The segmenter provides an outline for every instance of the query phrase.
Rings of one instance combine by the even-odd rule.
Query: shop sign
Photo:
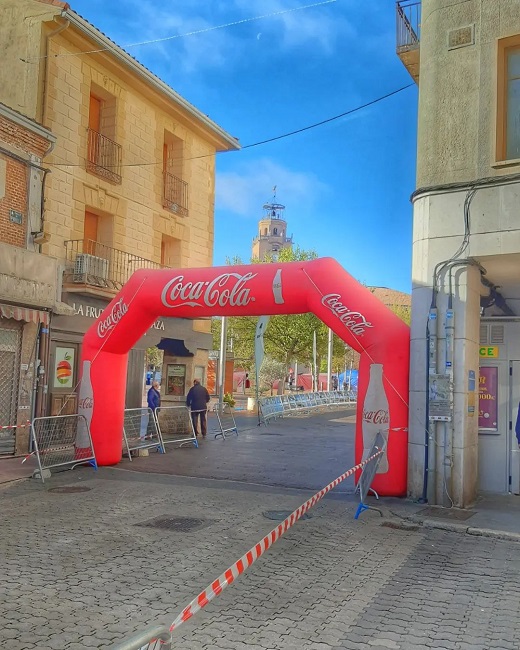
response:
[[[75,358],[75,347],[56,347],[54,368],[53,377],[53,388],[73,388],[73,378]]]
[[[499,358],[499,347],[497,346],[484,346],[479,348],[479,356],[482,358]]]
[[[82,316],[88,318],[94,319],[98,319],[101,315],[105,309],[105,307],[98,307],[91,305],[83,303],[78,303],[72,302],[71,306],[75,311],[75,315]],[[159,319],[153,323],[152,328],[159,330],[165,330],[165,324],[163,320]]]

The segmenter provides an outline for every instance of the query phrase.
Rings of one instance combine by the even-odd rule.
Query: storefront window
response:
[[[186,366],[181,364],[167,364],[167,373],[166,394],[174,396],[185,396]]]
[[[203,366],[195,366],[194,371],[194,379],[198,379],[202,385],[205,385],[205,367]]]

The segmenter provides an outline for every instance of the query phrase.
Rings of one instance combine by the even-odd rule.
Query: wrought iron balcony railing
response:
[[[397,29],[396,44],[398,53],[405,49],[411,49],[419,46],[420,42],[421,14],[421,0],[397,0],[396,7]]]
[[[69,240],[65,242],[66,256],[66,264],[63,283],[87,287],[93,287],[114,292],[119,291],[133,273],[139,269],[159,269],[164,267],[157,263],[139,256],[122,251],[93,240]]]
[[[187,217],[188,212],[188,183],[170,173],[165,171],[164,176],[163,203],[163,207],[171,211]]]
[[[120,184],[122,179],[122,146],[111,140],[105,136],[89,128],[88,131],[88,152],[86,163],[86,167],[87,171],[91,172],[107,180],[116,184]]]

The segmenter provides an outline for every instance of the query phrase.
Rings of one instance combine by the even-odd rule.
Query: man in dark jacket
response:
[[[160,406],[161,402],[160,385],[158,381],[153,381],[151,386],[147,394],[147,405],[154,413]],[[148,413],[141,419],[141,426],[140,439],[151,438],[155,432],[154,419]]]
[[[201,385],[199,380],[195,379],[192,387],[189,391],[186,398],[186,404],[191,410],[191,416],[195,434],[198,435],[197,428],[197,420],[200,416],[200,428],[203,439],[205,438],[207,433],[206,420],[207,404],[210,400],[209,394],[206,388]]]

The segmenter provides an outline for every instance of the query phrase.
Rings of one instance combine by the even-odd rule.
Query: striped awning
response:
[[[36,324],[41,323],[47,327],[49,324],[49,316],[48,312],[23,307],[1,304],[0,305],[0,317],[8,319],[12,319]]]

